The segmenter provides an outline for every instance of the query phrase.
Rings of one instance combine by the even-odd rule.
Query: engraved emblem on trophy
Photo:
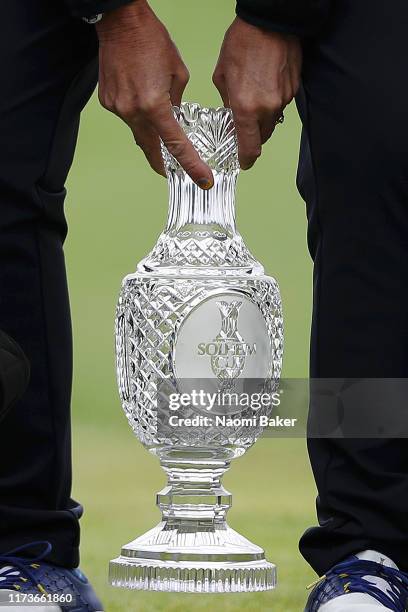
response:
[[[244,342],[237,329],[239,310],[243,302],[231,302],[230,304],[221,300],[217,305],[220,311],[222,322],[221,330],[215,339],[215,345],[219,347],[216,355],[211,357],[211,366],[213,371],[217,378],[223,381],[232,381],[239,377],[243,370],[245,365],[245,353],[235,348],[244,346]],[[222,352],[222,347],[226,348]]]
[[[263,267],[250,253],[235,225],[235,190],[239,169],[235,130],[231,110],[224,108],[210,109],[187,103],[174,110],[176,117],[202,158],[213,169],[214,187],[206,192],[196,186],[164,147],[163,152],[169,186],[169,209],[167,225],[150,254],[123,281],[116,312],[116,352],[118,385],[123,408],[134,433],[145,447],[158,458],[169,482],[157,495],[157,505],[162,515],[161,523],[122,547],[120,556],[109,563],[111,585],[124,588],[181,592],[246,592],[273,589],[276,583],[276,567],[266,559],[263,549],[232,529],[225,520],[232,498],[220,482],[232,460],[244,454],[263,432],[261,428],[242,425],[173,428],[166,418],[160,398],[164,389],[180,391],[188,380],[212,380],[220,392],[230,390],[236,382],[254,379],[280,381],[283,349],[283,327],[280,292],[275,279],[265,275]],[[248,519],[256,521],[254,510],[248,509]]]

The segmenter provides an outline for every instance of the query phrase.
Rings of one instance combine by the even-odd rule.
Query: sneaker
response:
[[[406,607],[408,603],[408,575],[401,572],[392,560],[375,551],[368,550],[352,556],[330,569],[327,574],[307,588],[315,587],[310,595],[304,612],[379,612],[383,611],[400,612],[406,612]]]
[[[30,610],[34,612],[103,612],[103,608],[88,580],[79,569],[67,569],[51,565],[42,561],[52,550],[51,544],[47,542],[34,542],[0,555],[0,612],[26,612]],[[34,558],[22,556],[38,549],[42,547],[42,552]]]

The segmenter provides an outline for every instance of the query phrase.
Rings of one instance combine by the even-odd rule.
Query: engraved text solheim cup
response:
[[[235,226],[235,190],[239,169],[235,130],[231,110],[223,108],[210,109],[187,103],[174,110],[177,119],[201,156],[211,166],[214,176],[214,187],[206,192],[195,185],[167,150],[163,151],[168,179],[170,200],[167,226],[152,251],[123,282],[116,314],[116,347],[118,384],[123,407],[133,431],[145,447],[159,458],[169,482],[156,496],[163,520],[149,531],[123,547],[120,556],[110,562],[110,583],[118,587],[162,591],[214,593],[260,591],[275,588],[277,567],[265,559],[264,551],[231,528],[225,521],[232,497],[220,482],[232,459],[241,456],[259,437],[263,428],[243,425],[172,427],[160,398],[164,390],[183,391],[192,380],[214,380],[219,391],[231,389],[235,381],[253,379],[278,381],[281,373],[283,345],[283,329],[280,294],[276,280],[265,275],[263,267],[249,252]],[[188,405],[178,410],[179,416],[195,414]],[[257,520],[253,510],[248,509],[249,520]],[[251,202],[256,216],[256,202]],[[263,475],[258,474],[261,487]]]

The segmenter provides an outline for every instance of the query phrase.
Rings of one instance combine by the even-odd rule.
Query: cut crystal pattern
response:
[[[214,109],[201,107],[197,104],[187,103],[173,109],[176,118],[201,157],[213,170],[232,174],[239,171],[238,152],[235,127],[231,110],[224,108]],[[167,172],[179,172],[184,175],[184,171],[178,162],[169,152],[166,147],[162,146],[163,157]]]
[[[166,380],[177,390],[176,376],[172,368],[174,344],[178,329],[195,306],[216,292],[222,294],[232,289],[250,297],[263,314],[274,350],[271,357],[269,375],[273,379],[279,379],[283,352],[283,325],[280,296],[276,281],[267,277],[262,278],[225,280],[221,279],[214,280],[168,279],[130,276],[124,283],[117,311],[117,344],[120,348],[118,359],[118,381],[122,402],[131,427],[145,446],[174,445],[235,445],[246,448],[255,442],[261,431],[253,427],[233,429],[216,427],[203,431],[192,428],[168,428],[167,436],[163,436],[163,425],[161,424],[159,436],[157,427],[159,404],[158,391],[161,384]]]

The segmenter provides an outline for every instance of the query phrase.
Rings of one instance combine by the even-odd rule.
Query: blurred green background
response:
[[[229,515],[229,524],[266,549],[267,556],[279,566],[279,585],[275,592],[257,594],[197,596],[132,592],[113,589],[107,585],[108,560],[119,553],[121,545],[135,538],[158,522],[159,514],[154,505],[155,493],[164,485],[164,476],[156,459],[144,450],[129,429],[118,400],[114,368],[113,324],[115,304],[121,280],[152,247],[166,220],[167,204],[166,181],[151,171],[125,125],[100,107],[95,96],[84,112],[75,162],[68,181],[67,215],[70,225],[66,248],[74,331],[75,366],[73,399],[75,476],[73,494],[84,503],[86,511],[82,524],[82,565],[103,598],[107,612],[157,610],[178,611],[214,609],[232,611],[257,609],[296,612],[303,610],[306,595],[305,586],[315,576],[298,552],[298,539],[304,529],[313,522],[315,489],[311,475],[304,440],[267,439],[259,441],[243,458],[235,461],[224,482],[234,495],[234,506]],[[284,374],[287,378],[307,376],[311,296],[311,266],[306,246],[306,225],[304,205],[296,191],[295,182],[300,132],[299,122],[294,106],[287,110],[285,124],[277,130],[254,169],[241,175],[238,186],[237,207],[238,226],[252,252],[279,281],[283,298],[286,334]],[[170,30],[192,75],[184,99],[207,105],[220,105],[218,94],[210,81],[225,30],[233,19],[234,0],[208,0],[203,4],[182,0],[170,2],[155,0],[150,3]]]

